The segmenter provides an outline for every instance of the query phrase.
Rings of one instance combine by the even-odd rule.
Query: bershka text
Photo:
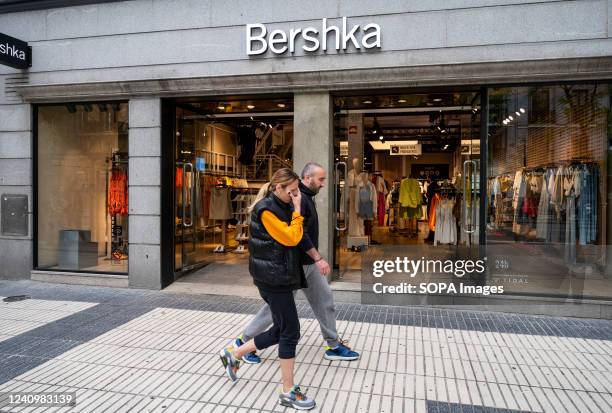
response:
[[[19,59],[25,61],[26,61],[26,52],[23,50],[21,50],[15,46],[8,43],[0,43],[0,53],[6,55],[10,57]]]
[[[328,19],[323,17],[320,29],[314,27],[298,28],[292,28],[288,32],[278,29],[272,30],[269,34],[266,25],[258,23],[246,25],[246,44],[247,55],[258,55],[266,53],[268,49],[274,54],[295,53],[296,45],[302,39],[304,44],[300,47],[306,52],[315,52],[321,49],[326,52],[330,46],[337,51],[344,51],[351,45],[356,49],[372,49],[381,47],[381,29],[378,24],[370,23],[361,28],[359,24],[353,26],[349,29],[347,17],[342,17],[341,27],[328,24]]]
[[[386,273],[405,273],[410,277],[414,277],[420,273],[439,273],[452,274],[460,278],[467,274],[477,273],[479,274],[485,271],[486,258],[481,260],[450,260],[426,259],[423,257],[417,260],[413,260],[406,257],[396,257],[395,260],[377,260],[373,261],[373,277],[381,277]]]

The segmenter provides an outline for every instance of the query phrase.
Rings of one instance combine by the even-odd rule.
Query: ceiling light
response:
[[[249,105],[251,104],[247,105],[247,108],[250,110],[254,109],[256,107],[253,105]]]
[[[364,100],[363,103],[366,104],[370,104],[373,102],[370,100]]]
[[[372,134],[376,135],[376,134],[380,133],[381,129],[379,124],[376,118],[375,117],[372,127]]]
[[[504,125],[508,124],[507,123],[507,119],[504,119],[503,122]]]
[[[432,100],[435,102],[440,102],[443,100],[440,98],[436,98]]]
[[[400,103],[406,103],[406,100],[404,99],[398,99],[397,102]]]
[[[285,108],[286,105],[283,103],[279,103],[276,105],[280,108]]]
[[[384,139],[383,135],[380,135],[379,138],[379,140],[383,141]]]
[[[524,108],[520,108],[519,110],[521,113],[525,113],[525,109]]]
[[[225,110],[225,106],[226,105],[220,104],[216,107],[220,110]]]
[[[446,150],[449,146],[450,145],[446,144],[443,149],[444,150]]]
[[[508,116],[508,119],[511,121],[515,119],[511,116]]]
[[[521,113],[518,111],[515,112],[517,116],[521,116]]]

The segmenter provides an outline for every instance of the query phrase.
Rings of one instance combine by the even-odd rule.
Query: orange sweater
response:
[[[292,247],[298,245],[302,238],[303,234],[303,225],[304,217],[295,211],[292,215],[292,220],[290,224],[288,224],[280,219],[270,211],[266,210],[261,215],[261,219],[264,226],[270,235],[274,239],[282,245]]]

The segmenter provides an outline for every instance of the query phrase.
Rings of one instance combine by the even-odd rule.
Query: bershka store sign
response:
[[[32,65],[31,51],[31,47],[25,42],[7,35],[0,33],[0,63],[18,69],[26,69]]]
[[[273,54],[295,53],[297,42],[302,43],[301,49],[308,53],[312,53],[321,50],[325,52],[329,49],[340,51],[345,51],[351,44],[356,50],[381,48],[381,29],[378,24],[370,23],[362,27],[358,24],[349,28],[347,17],[342,17],[341,27],[328,24],[328,19],[323,17],[320,28],[311,27],[290,29],[289,33],[280,29],[269,31],[265,24],[246,24],[246,47],[247,55],[258,55],[263,54],[270,50]]]

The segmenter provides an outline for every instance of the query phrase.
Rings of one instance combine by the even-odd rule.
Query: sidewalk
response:
[[[511,411],[548,412],[612,412],[612,321],[591,320],[407,307],[364,306],[357,304],[337,304],[338,330],[363,357],[356,362],[330,362],[322,359],[323,349],[319,329],[306,302],[298,303],[302,326],[296,366],[296,383],[318,402],[317,412],[507,412]],[[263,363],[258,366],[247,365],[239,371],[240,379],[234,385],[226,378],[217,355],[220,348],[236,335],[263,302],[257,299],[210,295],[200,296],[154,291],[79,286],[0,280],[0,296],[29,295],[29,299],[6,303],[0,297],[0,391],[76,391],[77,407],[4,408],[0,411],[149,412],[215,412],[292,411],[276,405],[280,378],[275,347],[262,352]]]

